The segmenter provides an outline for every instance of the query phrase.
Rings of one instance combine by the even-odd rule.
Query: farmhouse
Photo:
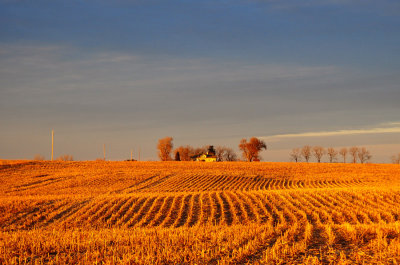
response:
[[[205,153],[196,155],[191,157],[192,161],[209,162],[216,162],[217,160],[217,158],[215,150],[213,146],[209,146],[208,151]]]

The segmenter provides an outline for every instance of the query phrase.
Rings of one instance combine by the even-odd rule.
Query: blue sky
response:
[[[236,149],[241,138],[255,136],[265,138],[270,149],[262,153],[265,161],[287,161],[289,149],[306,144],[338,147],[357,145],[370,147],[374,162],[388,162],[391,155],[400,152],[400,15],[400,3],[396,1],[341,0],[303,1],[260,1],[0,1],[0,158],[32,158],[37,153],[49,158],[51,129],[56,131],[56,156],[68,153],[77,159],[88,160],[102,156],[102,144],[106,143],[109,160],[128,159],[131,149],[141,149],[143,159],[157,159],[156,148],[157,139],[167,136],[174,137],[175,146],[189,144],[196,146],[211,144],[229,146]]]

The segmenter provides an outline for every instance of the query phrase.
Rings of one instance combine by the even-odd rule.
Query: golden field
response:
[[[400,264],[400,166],[379,164],[252,163],[240,162],[205,163],[185,162],[66,162],[3,161],[0,166],[0,264],[219,264]]]

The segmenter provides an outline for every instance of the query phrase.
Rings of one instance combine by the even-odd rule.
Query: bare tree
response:
[[[223,161],[237,161],[238,159],[236,153],[231,148],[227,147],[225,151],[223,159],[225,160]]]
[[[362,164],[370,160],[373,157],[369,154],[371,153],[364,147],[363,147],[358,150],[358,157],[360,161],[361,164],[362,162]]]
[[[214,149],[216,150],[217,161],[237,161],[237,157],[234,151],[230,148],[223,146],[218,146]]]
[[[57,158],[59,159],[56,160],[63,161],[72,161],[74,160],[72,155],[71,155],[65,154],[67,155],[63,155]]]
[[[307,145],[305,146],[303,146],[301,150],[301,155],[305,160],[306,162],[310,162],[309,161],[311,157],[311,148],[312,150],[311,146]]]
[[[290,160],[292,161],[299,162],[301,159],[301,149],[299,148],[296,148],[292,149],[292,150],[289,155],[290,155]]]
[[[243,151],[242,152],[243,157],[249,162],[251,162],[255,160],[260,160],[259,152],[263,149],[267,149],[266,143],[262,140],[259,139],[255,137],[252,137],[249,141],[248,143],[246,139],[243,138],[240,142],[239,147],[239,149]]]
[[[395,164],[400,164],[400,153],[396,155],[393,155],[392,158],[392,163]]]
[[[359,152],[359,148],[355,146],[354,146],[350,148],[349,151],[350,154],[353,159],[352,162],[355,163],[357,162],[358,152]]]
[[[327,155],[328,153],[330,163],[331,163],[337,160],[338,150],[337,152],[334,148],[330,147],[329,147],[327,151]]]
[[[171,137],[164,137],[166,138],[159,139],[157,147],[158,151],[159,149],[159,154],[158,154],[162,162],[163,161],[171,161],[172,159],[170,155],[171,152],[173,147],[173,142],[172,144],[173,138]]]
[[[38,161],[42,161],[46,159],[45,158],[44,156],[40,154],[36,154],[34,157],[34,160]]]
[[[218,162],[223,161],[223,158],[226,151],[226,147],[221,146],[217,146],[215,149],[215,154],[217,158],[217,160]]]
[[[321,146],[314,146],[312,149],[313,154],[317,160],[318,162],[319,163],[320,163],[322,158],[326,153],[326,149]]]
[[[198,147],[193,149],[193,155],[198,155],[205,154],[208,150],[208,146],[204,146],[202,147]]]
[[[346,158],[348,153],[348,149],[344,147],[345,148],[341,148],[339,152],[339,153],[343,158],[343,163],[346,163]]]

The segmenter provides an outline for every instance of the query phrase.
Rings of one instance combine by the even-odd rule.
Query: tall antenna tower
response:
[[[54,155],[54,130],[52,130],[52,144],[51,157],[51,161],[53,161]]]

